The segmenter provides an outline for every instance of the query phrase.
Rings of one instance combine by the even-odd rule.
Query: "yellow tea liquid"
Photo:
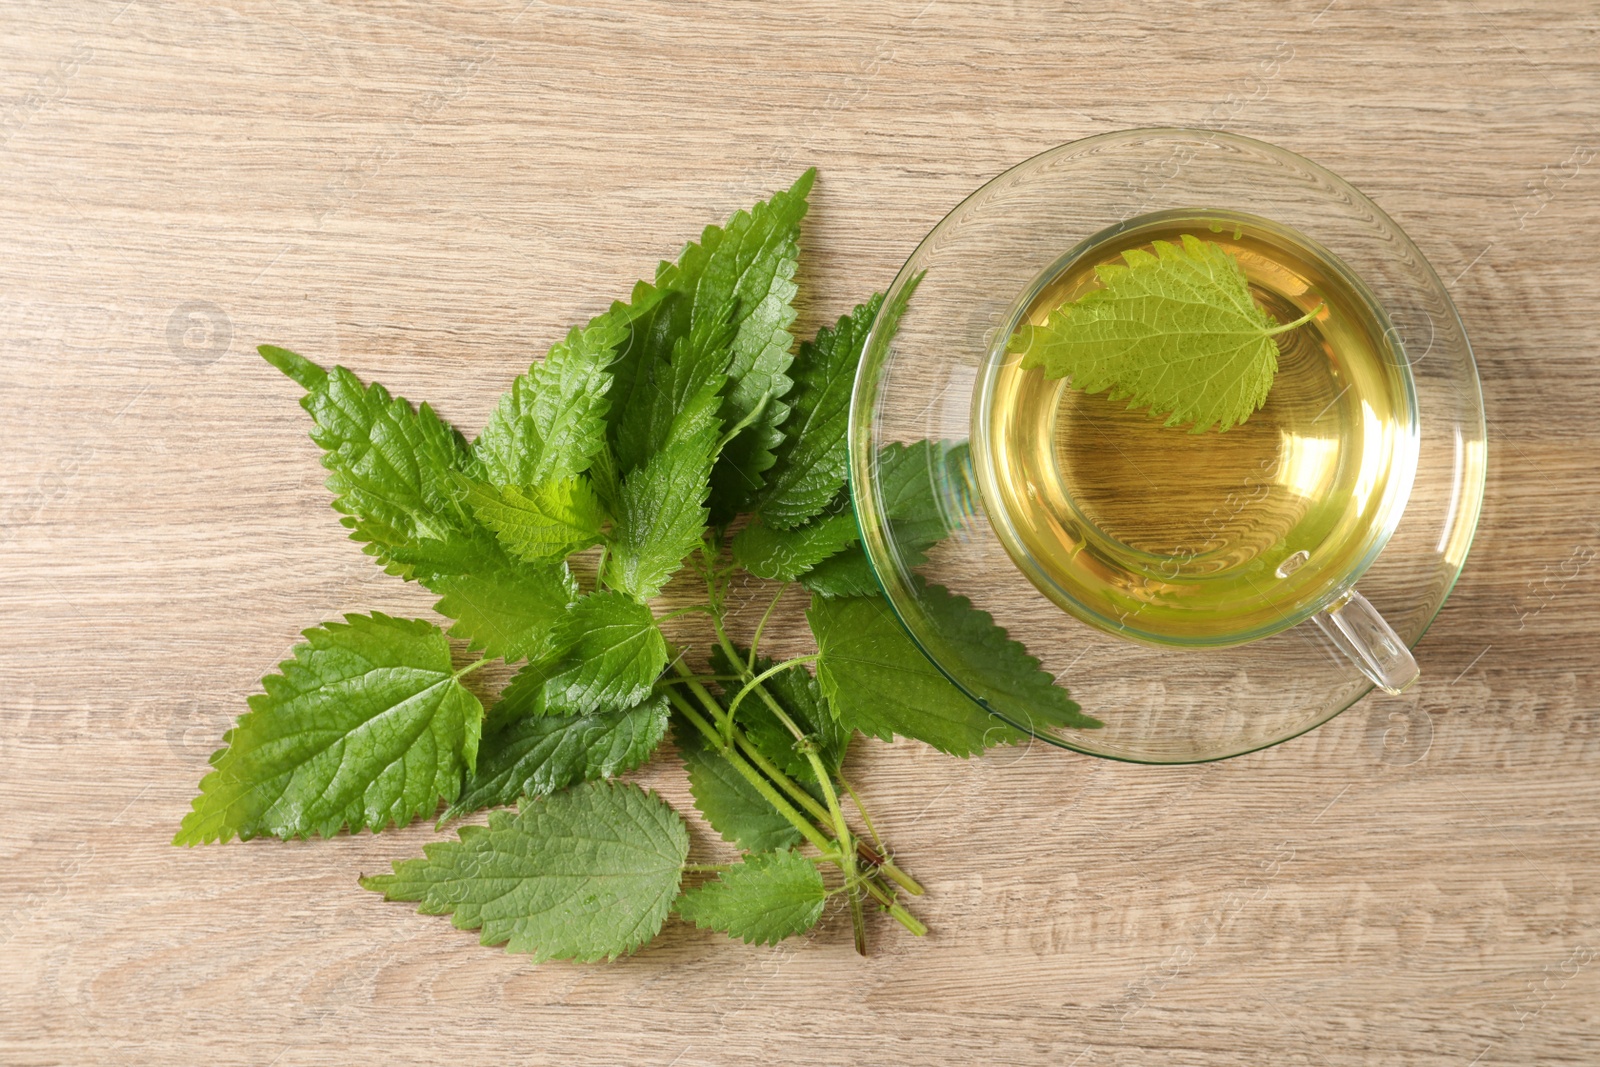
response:
[[[1120,260],[1120,252],[1188,234],[1218,243],[1240,260],[1257,303],[1282,323],[1326,305],[1310,323],[1278,336],[1279,369],[1264,408],[1224,433],[1163,427],[1162,419],[1020,367],[1020,355],[996,349],[975,390],[973,457],[991,520],[1012,558],[1040,590],[1067,611],[1109,632],[1161,644],[1220,646],[1256,639],[1304,620],[1346,590],[1392,532],[1409,491],[1418,449],[1412,382],[1403,355],[1388,340],[1386,320],[1360,285],[1329,254],[1288,229],[1258,217],[1226,212],[1165,212],[1138,219],[1086,244],[1039,287],[1020,321],[1041,324],[1053,309],[1098,286],[1093,267]]]

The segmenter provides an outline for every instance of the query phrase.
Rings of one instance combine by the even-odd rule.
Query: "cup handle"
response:
[[[1403,641],[1363,595],[1352,589],[1313,618],[1319,628],[1375,685],[1390,694],[1399,694],[1415,682],[1420,673],[1417,663]]]

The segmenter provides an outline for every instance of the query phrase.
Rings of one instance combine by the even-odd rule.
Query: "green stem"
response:
[[[458,679],[490,662],[493,657],[484,657],[454,672],[452,676],[453,681]]]
[[[655,619],[657,625],[691,613],[698,612],[711,613],[710,605],[694,604],[670,612]]]
[[[679,685],[694,682],[702,683],[709,682],[736,681],[741,680],[742,675],[720,675],[710,674],[708,675],[690,675],[686,677],[668,678],[659,679],[656,684],[661,685]]]
[[[731,706],[724,723],[728,741],[737,742],[748,758],[754,762],[810,813],[819,823],[828,824],[829,816],[813,797],[757,750],[743,736],[733,719]],[[718,640],[729,662],[737,664],[741,659],[718,619],[713,618]],[[795,735],[797,740],[804,736],[760,685],[756,685],[755,690],[769,706],[775,709],[780,719]],[[710,700],[709,693],[702,698]]]
[[[857,886],[856,841],[845,819],[829,774],[813,747],[806,745],[803,752],[824,795],[835,835],[840,843],[841,867],[849,893],[850,909],[857,953],[866,956],[866,936],[859,892]],[[729,708],[730,719],[739,699],[753,689],[758,692],[771,711],[799,742],[805,738],[805,734],[781,706],[759,683],[797,662],[809,662],[818,658],[813,655],[780,664],[751,679]],[[730,648],[729,655],[738,661]]]
[[[751,642],[746,668],[748,672],[753,672],[758,649],[766,626],[782,597],[789,587],[789,583],[782,584],[763,614],[754,632]]]
[[[917,881],[894,865],[887,856],[882,856],[874,865],[878,870],[903,888],[913,896],[922,896],[926,890]]]
[[[921,885],[894,865],[887,856],[874,853],[868,861],[913,895],[919,896],[926,892]],[[784,710],[764,687],[758,684],[753,687],[755,692],[798,741],[805,736]],[[828,822],[827,817],[817,810],[813,799],[774,768],[770,773],[777,779],[793,786],[788,791],[798,799],[803,798],[802,802],[819,822]],[[719,624],[717,628],[718,638],[729,661],[738,662],[740,658]],[[857,847],[865,849],[867,843],[857,840]],[[732,726],[731,714],[728,722]]]
[[[841,774],[838,779],[840,784],[852,800],[865,825],[879,853],[885,852],[885,848],[864,805],[859,796],[848,781]]]
[[[1311,320],[1324,309],[1325,304],[1319,303],[1316,308],[1290,323],[1276,325],[1266,331],[1266,336],[1270,337],[1293,330]]]
[[[735,723],[732,712],[748,691],[755,691],[798,741],[806,736],[761,683],[779,671],[817,659],[814,654],[782,663],[750,679],[726,711],[682,663],[674,660],[674,668],[687,687],[719,723],[721,730],[704,718],[682,694],[669,687],[666,694],[744,778],[813,844],[841,869],[850,904],[857,953],[866,955],[866,934],[860,894],[863,888],[890,911],[890,915],[920,937],[927,928],[896,903],[892,891],[877,880],[880,871],[916,895],[923,889],[851,833],[826,768],[813,750],[805,753],[827,801],[828,811],[821,810],[814,798],[754,748]],[[742,659],[728,637],[718,605],[718,586],[708,565],[707,584],[711,620],[719,645],[731,663],[738,664]],[[820,824],[831,824],[838,841],[838,847],[782,798],[774,782],[796,799]],[[857,871],[857,848],[868,855],[874,871],[864,874]],[[763,627],[778,602],[776,597],[762,618]],[[753,671],[754,646],[745,672]]]
[[[698,681],[691,680],[685,683],[688,688],[710,712],[722,730],[725,742],[732,743],[736,728],[731,717],[713,695]],[[686,669],[680,666],[680,675]]]
[[[830,778],[818,755],[809,746],[804,752],[824,794],[840,845],[841,867],[847,885],[851,890],[849,898],[857,953],[864,956],[867,952],[865,926],[859,893],[856,889],[856,850],[852,833],[846,822]],[[793,730],[794,725],[785,714],[783,718]]]
[[[735,696],[727,708],[728,716],[733,717],[738,706],[748,694],[766,680],[794,666],[817,661],[818,653],[790,659],[777,664],[751,678]],[[795,728],[792,723],[787,723],[791,728]],[[804,736],[802,732],[797,740]]]
[[[718,729],[705,719],[695,707],[679,693],[669,689],[667,693],[668,698],[734,768],[743,777],[812,844],[832,860],[836,853],[834,842],[809,822],[754,768],[724,741]]]
[[[829,822],[829,815],[813,796],[773,763],[753,745],[735,725],[731,741],[739,747],[746,758],[771,778],[817,821],[825,825]]]
[[[887,912],[907,929],[916,936],[925,936],[929,928],[895,901],[893,897],[873,882],[869,880],[862,883],[867,892],[884,907]]]
[[[867,861],[914,896],[922,896],[926,890],[920,884],[893,864],[887,857],[887,849],[876,831],[873,823],[864,803],[848,781],[841,775],[838,780],[853,801],[862,818],[873,838],[877,851],[870,855],[863,855]],[[868,851],[864,842],[858,842],[858,846],[864,853]]]
[[[694,680],[689,669],[679,661],[675,661],[674,666],[682,681],[696,696],[720,728],[720,737],[726,747],[737,746],[744,756],[801,805],[813,819],[826,825],[829,820],[828,814],[809,793],[803,789],[755,748],[738,728],[732,717],[698,681]]]
[[[707,736],[720,753],[772,803],[772,794],[761,787],[769,782],[760,775],[766,775],[800,804],[812,818],[826,827],[831,825],[830,815],[814,798],[762,755],[736,727],[732,740],[725,741],[718,729],[697,712],[689,718],[702,732],[711,731]],[[858,838],[855,843],[864,861],[901,884],[916,895],[921,895],[922,888],[892,867]],[[803,823],[813,831],[804,835],[815,845],[821,833],[792,807],[774,803],[774,807],[799,829]],[[826,861],[843,868],[832,840],[822,835],[827,846],[819,845]],[[668,692],[669,700],[688,714],[694,706],[677,694]]]

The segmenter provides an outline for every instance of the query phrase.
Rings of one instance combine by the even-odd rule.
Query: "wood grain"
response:
[[[1600,1061],[1600,595],[1595,308],[1600,306],[1600,16],[1581,0],[995,3],[598,5],[539,3],[11,2],[0,13],[0,574],[0,1060],[7,1064],[629,1063],[1360,1064],[1587,1064]],[[340,534],[292,388],[251,352],[267,340],[346,364],[476,430],[510,375],[692,235],[815,163],[821,174],[804,238],[802,333],[881,286],[940,215],[983,180],[1047,146],[1120,127],[1215,125],[1274,141],[1326,164],[1382,203],[1450,281],[1481,361],[1491,428],[1488,507],[1463,583],[1419,650],[1427,681],[1405,702],[1365,702],[1302,740],[1219,765],[1137,768],[1032,748],[961,763],[912,744],[861,746],[853,772],[927,894],[925,941],[878,923],[872,958],[856,959],[837,915],[804,942],[756,950],[677,925],[639,955],[610,967],[533,966],[356,888],[355,875],[417,852],[431,827],[312,843],[173,849],[167,843],[219,736],[299,629],[342,610],[429,611],[426,594],[380,575]],[[644,779],[682,802],[681,772],[667,759]],[[804,646],[794,613],[781,639]]]

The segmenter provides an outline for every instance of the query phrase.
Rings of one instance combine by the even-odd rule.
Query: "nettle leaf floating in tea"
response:
[[[1154,254],[1137,248],[1122,253],[1123,263],[1097,266],[1096,275],[1104,286],[1052,311],[1043,325],[1023,325],[1010,340],[1009,350],[1023,353],[1023,368],[1042,367],[1049,378],[1071,377],[1073,386],[1091,394],[1111,390],[1111,399],[1128,399],[1130,407],[1147,407],[1171,426],[1191,424],[1194,433],[1217,427],[1222,432],[1244,421],[1265,403],[1278,367],[1277,335],[1295,329],[1322,312],[1322,304],[1293,322],[1281,324],[1253,302],[1245,273],[1236,258],[1217,244],[1183,234],[1181,246],[1157,239]]]

